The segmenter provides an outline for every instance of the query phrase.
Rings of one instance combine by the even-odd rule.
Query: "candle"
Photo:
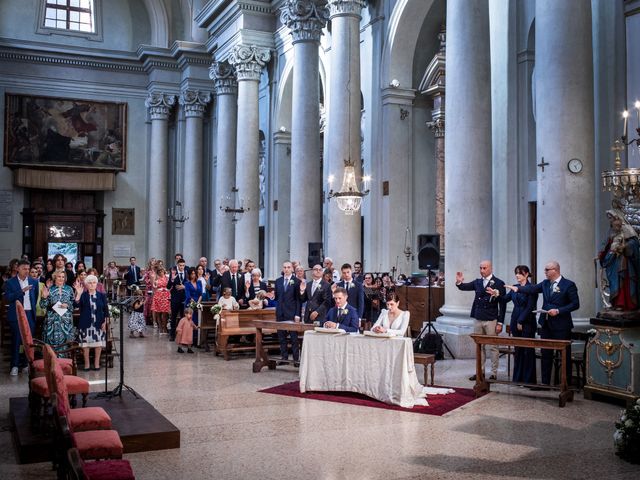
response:
[[[626,139],[627,135],[627,125],[629,113],[625,110],[622,114],[624,121],[623,134],[623,138]]]
[[[634,104],[634,106],[636,109],[637,118],[638,124],[637,128],[640,129],[640,100],[636,100]]]

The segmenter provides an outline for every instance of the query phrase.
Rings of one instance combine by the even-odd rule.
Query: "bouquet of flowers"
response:
[[[220,313],[222,310],[222,306],[217,304],[210,308],[210,312],[216,322],[220,319]]]
[[[640,397],[629,407],[623,411],[619,419],[615,424],[616,428],[614,435],[614,439],[615,453],[623,459],[631,463],[640,464]]]
[[[120,318],[120,310],[117,306],[113,305],[109,305],[108,307],[109,311],[109,315],[112,319],[116,320]]]
[[[112,285],[115,287],[119,287],[121,285],[122,281],[117,279],[113,281]]]
[[[127,288],[131,291],[133,295],[138,295],[140,292],[140,288],[138,285],[134,284],[128,287]]]
[[[202,304],[193,300],[191,300],[189,304],[189,308],[190,308],[194,311],[198,310],[202,312],[203,308]]]

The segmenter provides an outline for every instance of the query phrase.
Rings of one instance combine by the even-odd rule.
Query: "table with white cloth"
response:
[[[426,405],[424,388],[419,382],[415,371],[412,340],[406,337],[381,338],[349,334],[332,334],[309,331],[305,333],[300,366],[300,391],[343,391],[360,393],[384,402],[410,408],[416,405]],[[429,389],[436,393],[449,393],[449,390],[440,392],[435,389]]]

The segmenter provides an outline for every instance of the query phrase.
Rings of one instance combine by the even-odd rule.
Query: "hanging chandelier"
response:
[[[347,215],[351,215],[360,210],[363,198],[369,193],[368,184],[370,177],[366,176],[362,177],[363,183],[363,191],[359,190],[356,180],[355,167],[354,162],[350,160],[344,160],[344,171],[341,189],[335,193],[331,187],[334,178],[331,174],[328,179],[330,188],[328,196],[328,200],[335,199],[339,209]]]

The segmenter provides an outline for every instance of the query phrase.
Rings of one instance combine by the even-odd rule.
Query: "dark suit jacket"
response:
[[[323,280],[322,279],[313,296],[311,293],[312,291],[313,281],[307,282],[304,292],[300,294],[300,299],[301,303],[307,302],[304,317],[304,323],[313,323],[314,320],[309,319],[312,312],[318,312],[318,316],[314,319],[323,325],[326,314],[333,304],[333,300],[332,296],[331,287],[329,283]]]
[[[125,278],[127,286],[130,286],[134,284],[139,284],[141,280],[141,271],[140,267],[136,265],[134,267],[130,265],[128,268],[126,275],[125,273]],[[138,280],[134,281],[134,279],[133,270],[135,267],[136,274],[136,279]]]
[[[510,324],[510,328],[512,333],[517,331],[518,324],[528,327],[530,331],[535,332],[536,328],[536,317],[534,313],[532,313],[536,308],[537,305],[538,295],[536,294],[529,295],[521,292],[515,292],[509,291],[504,298],[504,302],[507,303],[512,300],[513,304],[513,307]]]
[[[362,285],[354,280],[350,282],[351,286],[348,290],[348,297],[347,301],[349,305],[353,306],[356,310],[358,314],[358,318],[362,318],[364,314],[365,303],[364,300],[364,291]],[[342,280],[337,283],[337,287],[345,288],[345,282]]]
[[[19,282],[18,276],[17,275],[5,281],[4,288],[4,297],[8,307],[7,320],[10,322],[17,323],[17,316],[15,303],[18,302],[23,303],[24,297],[24,292],[23,292]],[[31,308],[35,319],[35,315],[39,288],[38,281],[27,275],[28,284],[32,287],[29,293],[29,297],[31,304]]]
[[[486,293],[486,287],[483,286],[483,280],[481,277],[470,282],[458,284],[457,289],[465,291],[475,291],[475,295],[470,315],[470,317],[483,321],[492,320],[497,320],[501,323],[504,323],[505,311],[505,304],[503,300],[505,293],[504,282],[494,275],[487,286],[499,291],[500,295],[497,299]]]
[[[576,284],[572,281],[562,277],[557,287],[558,292],[552,292],[551,283],[547,278],[543,282],[533,285],[521,286],[517,288],[519,292],[527,294],[535,294],[542,293],[543,297],[543,310],[558,309],[559,313],[555,318],[542,313],[540,316],[538,322],[541,326],[545,326],[552,330],[571,330],[573,327],[571,312],[579,309],[579,298]]]
[[[276,312],[276,321],[293,321],[295,316],[300,316],[301,312],[301,304],[299,296],[300,284],[300,280],[292,275],[286,289],[284,287],[284,277],[279,277],[275,282],[275,300],[277,301]]]
[[[187,272],[186,267],[183,273],[183,280],[180,279],[180,276],[176,268],[176,274],[174,279],[172,281],[170,273],[169,280],[167,284],[167,288],[170,289],[171,295],[171,303],[178,305],[185,303],[186,295],[186,291],[183,289],[179,290],[173,287],[179,285],[183,285],[188,282],[187,276]]]
[[[338,328],[341,328],[348,332],[357,332],[359,329],[359,319],[358,314],[355,308],[347,303],[345,307],[347,308],[347,313],[343,315],[338,315],[338,308],[335,306],[328,311],[325,322],[329,321],[338,323]]]
[[[91,310],[89,293],[85,290],[80,297],[79,301],[74,301],[74,306],[80,310],[80,317],[78,325],[79,329],[88,329],[92,324]],[[108,302],[106,295],[100,292],[96,292],[96,316],[95,327],[99,329],[102,325],[107,317],[109,317]]]
[[[242,300],[245,304],[245,281],[244,274],[238,270],[236,284],[237,282],[237,289],[234,293],[234,288],[230,271],[225,271],[219,281],[220,288],[219,292],[221,296],[223,288],[232,288],[232,296],[238,301]]]

